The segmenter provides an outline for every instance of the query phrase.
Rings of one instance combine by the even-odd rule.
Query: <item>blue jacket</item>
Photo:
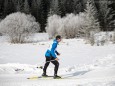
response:
[[[58,41],[55,39],[53,42],[52,46],[50,46],[50,48],[46,51],[45,56],[50,58],[51,57],[57,58],[56,57],[56,53],[58,55],[59,54],[56,49],[58,44]]]

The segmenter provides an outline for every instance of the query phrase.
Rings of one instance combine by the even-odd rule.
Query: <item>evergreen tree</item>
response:
[[[66,13],[73,13],[74,11],[74,1],[72,0],[66,0],[65,4],[66,2],[65,6],[66,10]]]
[[[99,14],[100,24],[102,28],[102,30],[107,31],[111,30],[112,28],[110,27],[112,27],[114,23],[113,24],[114,20],[115,12],[110,6],[113,2],[109,0],[99,0],[99,12],[100,16]]]
[[[61,15],[61,13],[59,7],[59,1],[57,0],[52,0],[52,2],[50,8],[49,16],[54,15],[54,14]]]
[[[9,5],[9,1],[8,0],[4,0],[4,15],[6,16],[9,12],[10,11],[8,5]],[[9,10],[9,11],[8,12],[8,10]]]
[[[93,4],[93,1],[92,0],[88,0],[86,6],[86,11],[85,9],[86,15],[86,37],[89,38],[91,34],[89,33],[92,31],[99,31],[100,27],[98,20],[99,19],[95,19],[98,18],[96,16],[97,12]]]
[[[15,6],[16,12],[22,12],[23,8],[23,3],[24,5],[23,0],[13,0],[13,2]]]
[[[46,21],[47,17],[46,10],[44,6],[45,6],[45,0],[41,0],[40,7],[40,22],[41,32],[45,31]]]
[[[83,2],[82,0],[74,0],[74,5],[73,10],[74,8],[74,13],[77,14],[80,12],[83,12],[84,11]]]
[[[35,17],[38,22],[40,18],[40,8],[41,0],[32,0],[31,8],[31,12],[34,17]]]
[[[18,0],[16,8],[16,11],[20,11],[21,13],[23,4],[22,0]]]
[[[66,6],[66,0],[59,0],[59,5],[61,13],[61,17],[65,16],[66,14],[66,9],[65,4]]]
[[[9,15],[11,13],[15,12],[15,7],[13,2],[11,1],[13,0],[4,0],[4,16]]]
[[[23,12],[27,14],[31,13],[30,12],[30,10],[28,0],[25,0],[24,5]]]
[[[3,14],[3,4],[4,0],[0,0],[0,19]]]

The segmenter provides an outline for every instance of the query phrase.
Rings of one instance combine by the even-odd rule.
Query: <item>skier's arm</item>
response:
[[[55,53],[58,55],[60,55],[60,54],[56,49]]]
[[[52,57],[56,58],[55,52],[56,46],[57,48],[57,43],[53,43],[51,50]]]

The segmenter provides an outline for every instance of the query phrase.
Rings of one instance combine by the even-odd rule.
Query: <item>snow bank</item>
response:
[[[37,70],[36,66],[37,67],[36,65],[23,64],[15,63],[9,63],[7,64],[1,64],[0,67],[0,74],[25,74],[38,73],[40,71],[42,70]]]
[[[104,57],[95,61],[94,60],[94,64],[84,65],[86,64],[82,65],[78,65],[67,67],[63,67],[59,69],[59,74],[60,74],[64,75],[62,74],[74,73],[75,76],[80,75],[87,73],[85,76],[93,76],[93,75],[97,76],[97,75],[94,74],[98,74],[98,77],[99,76],[104,75],[103,76],[108,75],[108,76],[112,75],[110,76],[114,75],[115,69],[115,55],[109,55],[106,57]],[[7,64],[0,64],[0,74],[18,74],[16,73],[21,74],[35,74],[33,73],[37,74],[41,74],[42,73],[42,69],[36,67],[40,67],[40,65],[33,65],[25,64],[13,63],[9,63]],[[51,68],[48,68],[48,72],[49,74],[53,74],[53,67],[49,67]],[[103,72],[105,72],[105,71],[107,72],[103,75]]]
[[[27,41],[25,42],[29,42],[32,43],[30,42],[34,43],[44,41],[48,41],[49,39],[49,35],[46,33],[36,33],[30,36],[25,39]],[[0,43],[9,43],[10,41],[10,40],[8,36],[0,36]]]
[[[113,55],[108,55],[107,57],[101,58],[95,61],[95,66],[107,67],[111,66],[109,67],[114,66],[115,66],[115,54],[111,54]]]
[[[30,36],[25,40],[28,42],[35,42],[33,43],[43,41],[48,41],[49,39],[49,35],[46,33],[37,33],[35,34]]]
[[[43,41],[38,43],[18,44],[5,44],[2,42],[4,41],[0,42],[0,86],[115,86],[115,51],[114,44],[111,44],[103,46],[92,46],[88,44],[85,44],[85,41],[82,39],[63,39],[58,48],[61,55],[59,58],[60,66],[58,74],[65,78],[66,79],[58,80],[28,80],[25,78],[30,77],[34,76],[32,75],[39,76],[42,74],[42,69],[40,69],[40,66],[44,65],[45,57],[44,59],[44,54],[46,50],[52,42],[52,40],[48,41],[47,34],[43,34],[46,36],[42,38],[42,34],[37,34],[34,41],[41,41],[39,40]],[[47,74],[49,75],[53,75],[54,73],[54,67],[55,66],[51,65],[48,67]],[[2,38],[4,39],[0,38],[0,40],[4,40],[6,39]],[[40,37],[41,39],[38,38]]]
[[[8,43],[10,40],[8,36],[0,36],[0,43]]]
[[[107,83],[103,82],[104,83],[100,82],[92,82],[94,83],[89,83],[81,85],[77,85],[80,86],[115,86],[115,82],[105,82]]]
[[[101,32],[97,33],[94,35],[95,43],[98,45],[102,45],[110,43],[113,43],[114,39],[115,32],[111,31],[113,32]]]

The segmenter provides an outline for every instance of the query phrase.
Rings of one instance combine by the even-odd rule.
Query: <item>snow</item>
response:
[[[40,76],[42,73],[42,69],[38,68],[44,65],[44,63],[45,59],[44,54],[46,50],[52,42],[52,40],[48,40],[48,35],[44,33],[42,34],[43,33],[39,34],[36,34],[34,39],[35,43],[17,44],[11,44],[6,41],[7,37],[0,36],[0,86],[115,86],[115,46],[114,44],[110,44],[102,46],[92,46],[88,44],[85,44],[85,40],[83,39],[63,39],[61,43],[59,44],[58,49],[58,50],[61,54],[62,55],[57,58],[59,58],[60,66],[59,70],[58,75],[62,76],[64,79],[55,80],[53,79],[44,79],[30,80],[26,79],[29,77],[36,76]],[[47,73],[49,75],[53,75],[54,71],[54,67],[51,63],[48,68]]]
[[[102,42],[105,44],[112,43],[113,40],[114,42],[114,38],[115,32],[111,31],[109,32],[101,32],[97,33],[94,35],[95,43],[98,45],[103,45]]]

